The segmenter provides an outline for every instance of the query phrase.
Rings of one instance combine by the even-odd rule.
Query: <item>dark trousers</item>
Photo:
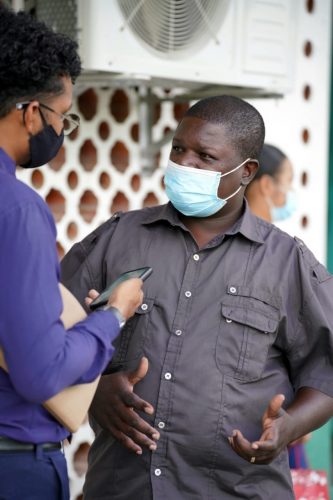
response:
[[[41,445],[36,445],[34,451],[0,451],[0,500],[69,500],[69,487],[66,461],[62,451],[57,449],[47,450],[43,450]]]

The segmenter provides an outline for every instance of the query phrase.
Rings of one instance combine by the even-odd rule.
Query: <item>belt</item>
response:
[[[5,451],[35,451],[37,444],[29,443],[18,441],[5,437],[0,436],[0,452]],[[47,442],[39,444],[43,450],[62,449],[62,442]]]

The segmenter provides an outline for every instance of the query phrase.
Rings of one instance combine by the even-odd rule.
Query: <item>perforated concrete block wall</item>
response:
[[[136,90],[102,89],[87,89],[76,99],[72,110],[81,116],[81,126],[68,137],[55,159],[46,166],[32,171],[19,171],[19,177],[31,185],[45,198],[51,209],[57,224],[59,253],[61,257],[71,247],[74,242],[79,240],[108,218],[114,211],[140,208],[167,201],[162,186],[163,172],[157,166],[167,161],[167,147],[156,156],[156,167],[149,177],[142,175],[138,143],[139,126],[138,119],[138,98]],[[157,103],[154,109],[153,123],[153,134],[155,139],[159,139],[169,130],[175,127],[188,105],[165,103],[161,105]],[[161,95],[163,91],[155,90]]]

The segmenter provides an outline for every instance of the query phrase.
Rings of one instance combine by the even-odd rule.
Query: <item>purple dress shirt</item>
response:
[[[33,443],[63,440],[69,432],[43,408],[41,403],[68,386],[77,383],[89,382],[95,379],[105,367],[112,356],[114,349],[111,343],[119,333],[119,322],[109,311],[92,313],[86,320],[75,325],[67,333],[60,318],[62,310],[62,302],[58,286],[59,278],[59,266],[56,248],[56,228],[48,207],[39,195],[15,177],[15,162],[0,148],[0,280],[1,284],[0,307],[0,339],[10,374],[0,368],[0,436]]]

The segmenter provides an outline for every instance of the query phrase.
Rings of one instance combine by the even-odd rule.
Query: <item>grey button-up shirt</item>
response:
[[[264,500],[268,498],[285,500],[294,498],[286,450],[269,465],[250,464],[233,451],[228,441],[233,429],[240,429],[248,440],[257,440],[262,433],[261,418],[270,399],[277,393],[284,393],[288,407],[299,387],[313,387],[333,397],[333,371],[332,367],[333,287],[332,277],[300,240],[294,239],[274,226],[252,215],[246,205],[243,215],[231,230],[209,242],[200,250],[172,206],[168,205],[116,215],[72,249],[63,261],[63,281],[81,301],[91,287],[101,290],[122,272],[144,266],[151,266],[154,274],[144,283],[145,301],[123,330],[116,344],[116,352],[108,370],[135,368],[142,354],[149,358],[149,373],[136,387],[137,394],[153,404],[156,410],[154,417],[144,416],[161,434],[156,453],[145,451],[141,457],[131,454],[109,434],[95,426],[97,435],[91,450],[85,492],[86,500],[112,499],[119,500],[247,499]]]

